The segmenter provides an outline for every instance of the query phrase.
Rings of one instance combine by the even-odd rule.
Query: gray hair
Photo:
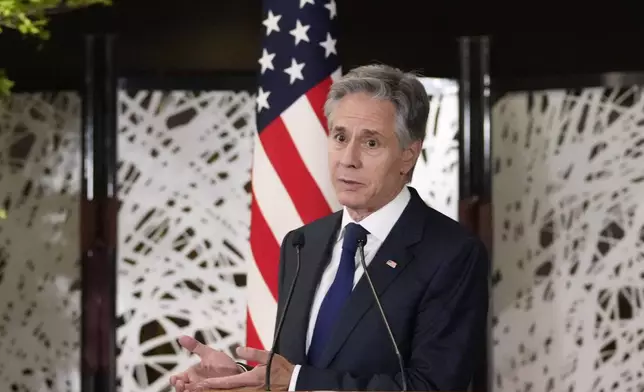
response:
[[[393,103],[396,109],[396,132],[401,148],[406,148],[415,141],[424,141],[426,132],[426,128],[429,112],[429,99],[424,87],[415,74],[404,72],[396,68],[384,65],[366,65],[354,69],[332,84],[324,108],[325,114],[330,124],[333,111],[340,100],[347,95],[354,93],[365,93],[371,95],[375,98],[387,100]]]

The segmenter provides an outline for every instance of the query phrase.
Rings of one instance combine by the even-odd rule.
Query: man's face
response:
[[[401,149],[395,130],[395,105],[388,101],[374,98],[364,93],[354,93],[346,96],[338,102],[332,115],[329,136],[329,163],[332,182],[339,202],[348,208],[360,213],[370,213],[380,208],[393,199],[406,183],[406,174],[412,169],[421,147],[422,142],[415,142],[405,150]]]

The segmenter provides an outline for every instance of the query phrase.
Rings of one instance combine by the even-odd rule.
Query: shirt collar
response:
[[[410,192],[406,185],[397,196],[383,207],[372,213],[359,222],[355,222],[349,214],[345,206],[343,209],[341,228],[337,241],[342,241],[346,225],[350,223],[358,223],[380,242],[384,241],[406,207],[411,197]]]

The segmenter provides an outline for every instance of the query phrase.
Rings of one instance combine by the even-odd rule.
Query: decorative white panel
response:
[[[79,205],[81,163],[80,138],[80,99],[76,93],[61,92],[54,94],[15,94],[8,99],[0,102],[0,208],[7,211],[0,219],[0,391],[28,391],[75,392],[80,390],[79,359],[80,324]]]
[[[494,105],[492,118],[494,166],[493,196],[494,208],[494,356],[494,391],[579,391],[644,391],[644,157],[644,102],[640,86],[621,89],[587,88],[573,91],[553,90],[507,94]]]
[[[457,138],[459,123],[459,111],[458,82],[448,79],[420,78],[430,98],[430,110],[427,127],[427,134],[423,145],[423,149],[416,166],[410,186],[411,185],[416,188],[427,204],[453,219],[458,220],[459,176],[459,143]]]
[[[124,391],[161,391],[166,389],[171,374],[184,370],[199,359],[181,348],[175,340],[182,334],[194,336],[207,344],[232,354],[236,346],[245,342],[246,301],[244,288],[246,284],[245,261],[249,256],[250,190],[250,172],[252,159],[252,138],[255,130],[254,101],[249,94],[224,91],[206,92],[176,91],[138,91],[131,93],[120,91],[119,96],[119,198],[121,202],[118,225],[119,237],[118,314],[122,323],[117,332],[119,349],[118,374]]]

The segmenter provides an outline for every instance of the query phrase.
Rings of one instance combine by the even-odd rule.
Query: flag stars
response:
[[[304,80],[303,76],[302,71],[305,65],[305,63],[297,63],[295,59],[292,59],[292,61],[291,66],[285,69],[284,72],[290,76],[290,84],[293,84],[297,79],[302,80]]]
[[[300,9],[301,9],[307,4],[315,5],[314,2],[314,0],[300,0]]]
[[[279,24],[278,24],[282,16],[273,14],[273,12],[269,10],[268,12],[268,16],[267,17],[262,23],[266,28],[266,35],[269,36],[273,31],[278,32],[280,31]]]
[[[262,87],[259,87],[257,95],[256,104],[257,102],[257,112],[259,112],[263,109],[267,109],[267,111],[270,107],[268,102],[268,98],[272,92],[268,91],[264,91]]]
[[[290,33],[295,39],[295,43],[296,47],[297,45],[300,41],[303,41],[310,42],[307,33],[310,27],[310,25],[302,25],[298,18],[298,20],[296,21],[296,25],[295,29],[291,30]]]
[[[275,53],[270,53],[265,49],[263,49],[262,55],[258,62],[261,66],[261,74],[265,74],[263,73],[268,69],[274,70],[273,62],[274,56],[275,58]]]
[[[337,9],[335,0],[330,0],[329,3],[324,5],[324,7],[328,9],[330,14],[330,19],[335,19],[333,18],[337,16]]]
[[[336,54],[337,56],[336,45],[337,40],[332,38],[330,34],[328,33],[327,32],[326,40],[321,42],[319,45],[323,47],[325,50],[325,57],[329,57],[331,53]]]

